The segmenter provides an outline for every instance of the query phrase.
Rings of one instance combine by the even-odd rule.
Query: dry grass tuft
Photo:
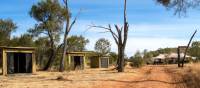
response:
[[[190,88],[200,88],[200,63],[196,63],[194,64],[190,64],[188,69],[186,73],[186,74],[183,75],[183,78],[185,82],[187,87]]]

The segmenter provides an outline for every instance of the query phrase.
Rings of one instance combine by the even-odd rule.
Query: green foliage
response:
[[[177,49],[175,48],[162,48],[164,49],[161,48],[157,50],[159,54],[165,54],[176,53],[177,51]]]
[[[16,46],[29,47],[33,47],[34,45],[33,37],[31,35],[27,34],[24,34],[19,37],[16,37],[12,38],[9,45],[12,46]]]
[[[144,50],[143,53],[143,58],[146,64],[151,64],[152,62],[151,57],[152,59],[153,55],[152,53],[147,51],[148,50]]]
[[[189,54],[194,57],[197,57],[197,59],[200,59],[200,41],[195,41],[194,43],[193,41],[191,48],[189,50]]]
[[[6,20],[0,19],[0,46],[8,46],[10,39],[12,31],[13,33],[17,27],[15,23],[13,23],[13,21],[9,19],[4,19]]]
[[[40,37],[36,40],[35,41],[34,43],[36,48],[36,54],[35,52],[36,56],[36,60],[37,64],[39,67],[39,68],[43,68],[45,64],[46,64],[48,59],[47,60],[48,57],[49,47],[49,45],[50,47],[49,42],[47,37]]]
[[[110,40],[104,39],[106,38],[102,38],[98,40],[95,45],[95,49],[99,54],[104,55],[108,54],[109,53],[111,49],[111,45],[109,41]]]
[[[152,55],[154,57],[159,55],[159,52],[157,51],[149,51],[148,53]]]
[[[49,46],[49,42],[47,37],[40,37],[36,40],[35,41],[35,45],[36,47],[41,48],[48,47]]]
[[[30,29],[29,30],[29,34],[30,32],[33,36],[38,37],[44,36],[48,38],[49,45],[51,46],[47,47],[44,47],[48,49],[47,51],[49,55],[49,59],[45,67],[44,66],[44,70],[48,70],[48,68],[52,66],[52,65],[55,60],[57,51],[57,47],[60,39],[60,35],[62,32],[63,26],[64,20],[65,22],[66,17],[70,17],[68,15],[68,11],[66,10],[64,6],[60,5],[59,1],[57,0],[43,0],[39,2],[38,3],[33,5],[30,12],[30,16],[34,18],[38,23],[36,24],[34,28]]]
[[[190,9],[194,9],[199,7],[200,3],[200,1],[198,0],[156,0],[156,1],[168,9],[172,9],[176,12],[173,14],[180,16],[185,16],[188,10]]]
[[[131,66],[135,67],[139,67],[138,68],[143,66],[145,63],[144,59],[142,57],[141,53],[139,51],[137,52],[136,53],[133,57],[130,58],[131,63],[132,62]]]
[[[67,40],[67,50],[71,52],[74,51],[81,51],[85,50],[87,42],[88,44],[89,42],[89,40],[82,36],[77,36],[76,35],[69,37]]]
[[[118,57],[117,53],[113,52],[110,52],[109,54],[110,58],[109,56],[110,60],[109,58],[109,63],[114,65],[115,64],[117,63],[117,59]]]
[[[163,5],[167,7],[168,6],[169,6],[171,0],[158,0],[156,1]]]
[[[30,15],[38,21],[41,22],[47,22],[47,26],[49,22],[50,21],[62,22],[62,20],[63,20],[67,17],[67,13],[68,13],[64,7],[59,4],[58,0],[43,0],[37,3],[37,4],[32,6],[30,13]],[[51,22],[49,25],[50,25],[53,23]]]
[[[159,55],[160,54],[165,54],[176,53],[177,51],[176,50],[178,49],[174,48],[160,48],[160,49],[153,51],[148,51],[150,52],[145,51],[144,56],[144,57],[148,56],[146,57],[154,57]]]
[[[64,7],[61,6],[57,0],[43,0],[37,3],[38,4],[33,5],[30,12],[30,16],[34,18],[34,19],[39,22],[35,25],[35,28],[30,29],[29,32],[33,34],[31,35],[38,36],[41,34],[45,34],[52,40],[58,42],[59,40],[59,36],[62,32],[63,27],[63,23],[66,17],[67,13],[67,12]]]

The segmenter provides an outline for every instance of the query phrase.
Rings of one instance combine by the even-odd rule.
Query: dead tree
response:
[[[182,67],[184,67],[184,63],[188,49],[192,41],[192,40],[197,32],[197,30],[195,30],[195,31],[191,37],[188,44],[184,53],[184,56],[182,62]]]
[[[124,26],[120,28],[117,24],[114,25],[116,30],[116,31],[113,30],[110,24],[109,23],[108,27],[100,26],[92,25],[91,27],[101,28],[106,30],[106,32],[110,32],[115,41],[116,45],[117,43],[118,49],[118,53],[117,68],[118,72],[124,72],[124,66],[125,60],[124,62],[125,49],[127,41],[128,33],[129,24],[128,24],[126,11],[127,3],[126,5],[127,0],[124,0]]]
[[[63,0],[64,4],[65,2],[65,7],[68,13],[67,12],[66,21],[66,27],[64,35],[63,46],[63,51],[62,49],[63,53],[62,51],[62,57],[60,61],[60,66],[59,71],[62,72],[64,71],[64,63],[65,65],[64,61],[65,63],[64,59],[66,58],[67,44],[67,39],[68,35],[71,30],[73,26],[76,22],[77,18],[80,13],[79,13],[71,23],[70,18],[70,10],[68,6],[68,0]]]
[[[178,46],[177,50],[178,60],[178,67],[184,67],[184,64],[186,57],[187,52],[192,41],[192,40],[197,32],[197,30],[195,30],[195,31],[191,37],[187,46]],[[184,52],[184,57],[181,59],[180,55],[181,49],[185,49]]]

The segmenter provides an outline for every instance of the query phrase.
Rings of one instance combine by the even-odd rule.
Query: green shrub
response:
[[[144,65],[145,63],[145,59],[143,59],[141,53],[139,51],[137,52],[136,53],[133,57],[130,58],[131,63],[132,62],[131,66],[133,67],[137,67],[138,68]]]
[[[132,65],[131,63],[132,67],[138,67],[136,68],[142,67],[145,63],[145,61],[141,58],[136,58],[132,59]]]

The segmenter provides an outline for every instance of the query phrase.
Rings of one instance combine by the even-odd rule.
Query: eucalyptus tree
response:
[[[110,53],[111,48],[111,44],[110,44],[109,40],[108,40],[104,38],[100,38],[100,39],[96,41],[94,49],[101,55],[105,55],[109,53]]]
[[[63,23],[65,19],[66,19],[68,15],[67,13],[68,13],[62,5],[61,6],[58,0],[42,0],[38,2],[39,3],[33,5],[30,12],[30,16],[34,18],[37,22],[37,23],[34,28],[33,28],[28,31],[33,34],[33,35],[38,37],[39,36],[47,36],[50,44],[50,54],[49,59],[45,67],[44,66],[44,70],[48,70],[49,66],[50,68],[52,64],[53,63],[55,58],[57,45],[59,42],[59,37],[62,32],[63,27]]]
[[[70,52],[78,51],[82,51],[86,50],[86,44],[89,43],[89,40],[82,36],[78,36],[74,35],[67,38],[68,43],[67,41],[67,51]]]
[[[9,42],[11,36],[11,33],[14,32],[17,27],[15,23],[10,19],[0,19],[0,46],[6,46],[10,43]]]

